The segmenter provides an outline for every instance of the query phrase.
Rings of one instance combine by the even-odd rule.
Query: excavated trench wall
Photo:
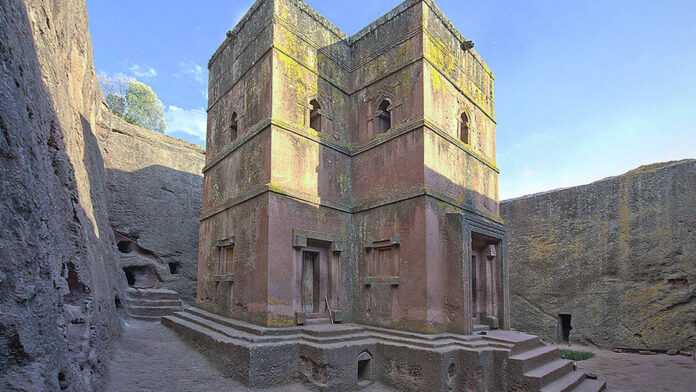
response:
[[[607,347],[646,348],[660,350],[693,349],[696,345],[696,159],[643,166],[626,174],[582,186],[523,197],[502,202],[502,212],[507,226],[512,296],[512,320],[514,328],[536,334],[553,341],[561,341],[569,337],[571,341],[591,343]]]
[[[99,118],[100,134],[99,143],[105,160],[109,209],[109,219],[116,236],[118,261],[119,267],[136,280],[128,282],[131,286],[143,288],[165,288],[177,291],[184,300],[192,302],[196,294],[196,275],[198,240],[199,214],[201,201],[202,171],[205,158],[204,153],[199,147],[144,128],[130,124],[104,110]]]
[[[96,119],[102,101],[92,61],[92,47],[87,25],[86,5],[82,0],[10,0],[0,2],[0,356],[0,390],[61,391],[99,390],[100,376],[104,374],[106,354],[111,341],[120,331],[117,310],[120,292],[126,284],[116,267],[114,255],[114,237],[109,223],[103,158],[97,144],[98,130]]]
[[[0,391],[82,391],[101,390],[109,346],[121,330],[120,315],[128,282],[118,244],[125,238],[133,241],[132,248],[159,264],[158,284],[179,290],[184,297],[193,295],[199,194],[202,152],[193,146],[119,122],[104,111],[93,63],[85,0],[10,0],[0,2],[0,204]]]

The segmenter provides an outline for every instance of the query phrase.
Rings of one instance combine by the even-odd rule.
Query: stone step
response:
[[[532,380],[537,387],[541,388],[559,379],[573,371],[573,366],[571,361],[565,360],[560,358],[551,362],[550,362],[524,373],[524,376]]]
[[[602,380],[594,380],[585,378],[582,383],[575,387],[571,392],[599,392],[606,391],[606,382]]]
[[[177,306],[162,306],[158,307],[142,306],[128,306],[127,309],[128,314],[132,316],[160,317],[172,314],[181,310],[181,307]]]
[[[329,316],[330,315],[326,312],[319,312],[315,313],[304,313],[305,319],[309,319],[328,318]]]
[[[174,300],[179,299],[179,295],[176,291],[165,289],[140,289],[128,288],[126,294],[127,292],[128,297],[135,299],[140,298],[152,300]]]
[[[200,317],[196,314],[185,310],[184,311],[175,313],[171,316],[178,319],[168,321],[176,321],[181,320],[187,322],[184,324],[194,324],[204,329],[209,330],[221,335],[251,343],[254,342],[270,342],[281,341],[286,337],[273,337],[275,336],[266,337],[252,334],[242,330],[236,329],[227,325],[215,322],[206,318]]]
[[[135,319],[146,321],[159,322],[161,318],[160,316],[145,316],[129,314],[129,317]]]
[[[543,342],[536,336],[514,331],[493,330],[488,332],[487,335],[482,335],[481,338],[485,339],[504,343],[514,345],[511,351],[511,355],[515,355],[544,346]]]
[[[172,315],[161,317],[161,323],[177,332],[190,337],[201,338],[206,339],[212,342],[229,343],[234,340],[227,336],[211,330],[207,328],[180,318],[175,314]]]
[[[311,318],[305,319],[305,321],[304,325],[311,325],[328,324],[332,324],[330,318],[326,317],[327,318]]]
[[[182,307],[182,302],[178,299],[155,299],[133,298],[126,298],[126,304],[130,306],[140,306],[145,307],[152,306],[156,307],[167,306],[177,306]]]
[[[551,383],[545,386],[541,390],[541,392],[568,392],[572,391],[585,380],[585,374],[579,371],[573,371]]]
[[[301,340],[309,343],[324,344],[336,344],[368,339],[371,337],[363,331],[356,333],[352,330],[345,330],[344,333],[338,336],[314,336],[306,334],[304,329],[298,329],[296,334],[279,336],[277,335],[258,335],[250,334],[234,328],[203,318],[197,316],[189,312],[184,311],[175,313],[172,317],[176,317],[189,323],[195,324],[207,329],[223,335],[249,343],[265,344],[278,343]]]
[[[212,313],[196,307],[188,306],[185,311],[196,316],[248,333],[260,336],[278,336],[293,335],[301,332],[312,336],[323,337],[340,336],[350,332],[361,332],[365,328],[349,325],[351,324],[342,324],[334,325],[330,328],[321,328],[323,325],[306,326],[302,327],[298,326],[292,327],[270,328],[256,325],[246,322],[225,317]]]
[[[522,371],[527,372],[533,369],[560,358],[560,352],[556,347],[548,345],[542,346],[510,356],[510,360],[522,362]]]

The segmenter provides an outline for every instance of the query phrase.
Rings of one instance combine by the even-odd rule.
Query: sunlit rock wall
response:
[[[571,341],[593,343],[601,346],[664,349],[678,349],[696,346],[696,160],[686,160],[644,166],[625,174],[582,186],[528,196],[502,202],[502,209],[509,235],[508,246],[511,266],[512,312],[513,327],[556,341],[560,338],[559,314],[570,314],[572,324]]]
[[[99,124],[103,130],[100,134],[99,142],[105,160],[109,208],[109,219],[116,236],[120,269],[135,266],[149,268],[157,279],[152,287],[176,290],[186,301],[193,302],[196,291],[196,274],[199,220],[201,197],[202,173],[205,157],[203,151],[198,147],[153,131],[129,124],[106,111],[102,111]]]

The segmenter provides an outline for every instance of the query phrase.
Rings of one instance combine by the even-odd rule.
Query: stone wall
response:
[[[571,341],[584,342],[610,347],[669,349],[696,347],[696,159],[644,166],[620,176],[606,179],[587,185],[528,196],[503,202],[501,208],[507,227],[511,274],[513,327],[556,341],[562,336],[558,314],[571,315]]]
[[[130,124],[104,110],[98,124],[103,130],[100,134],[99,143],[105,160],[109,210],[109,219],[116,236],[120,269],[135,268],[139,271],[149,271],[154,280],[148,284],[152,287],[175,289],[184,300],[192,302],[196,294],[196,265],[198,241],[199,214],[201,201],[202,171],[205,157],[200,147]]]
[[[105,355],[110,342],[120,329],[117,314],[119,290],[125,288],[125,282],[115,269],[114,240],[107,214],[105,171],[97,140],[96,118],[101,100],[92,60],[92,47],[87,25],[86,5],[83,0],[10,0],[0,2],[0,356],[0,391],[74,391],[99,390],[99,378],[105,371]]]

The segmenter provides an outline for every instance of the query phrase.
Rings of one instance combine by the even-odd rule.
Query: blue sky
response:
[[[498,164],[501,169],[501,199],[585,183],[624,172],[642,164],[696,157],[696,21],[696,2],[676,0],[657,1],[615,0],[608,1],[572,0],[482,1],[438,0],[438,4],[462,33],[476,43],[477,48],[496,74],[497,146]],[[97,72],[111,76],[122,74],[139,79],[153,86],[165,105],[170,134],[201,144],[205,134],[207,60],[252,2],[248,0],[214,0],[197,3],[159,0],[137,1],[89,0],[88,4]],[[355,0],[349,1],[305,0],[347,33],[353,33],[397,5],[399,1]]]

